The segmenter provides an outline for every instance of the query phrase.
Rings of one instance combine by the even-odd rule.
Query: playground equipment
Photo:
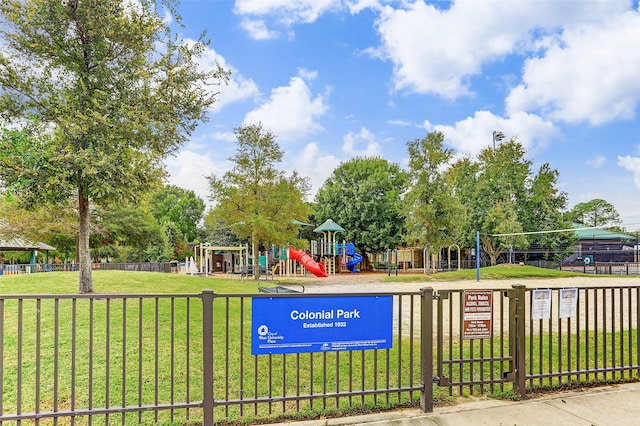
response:
[[[341,258],[341,262],[350,272],[354,273],[360,271],[355,267],[362,262],[362,256],[355,252],[355,247],[353,243],[344,243],[340,244],[337,244],[337,252]]]
[[[313,231],[323,234],[322,241],[316,240],[311,242],[311,254],[291,247],[273,247],[262,254],[249,252],[248,246],[214,246],[204,243],[195,247],[196,255],[200,266],[194,259],[190,259],[180,268],[180,272],[191,274],[209,275],[215,272],[237,273],[243,276],[253,275],[254,268],[259,268],[260,274],[273,277],[277,275],[282,276],[294,276],[302,270],[308,271],[318,277],[326,277],[330,274],[343,271],[360,272],[356,267],[362,262],[363,257],[355,252],[354,243],[337,243],[337,233],[346,231],[332,220],[330,218]],[[298,221],[298,224],[309,225]]]
[[[335,274],[337,267],[336,262],[338,253],[336,245],[337,241],[337,233],[344,233],[346,230],[336,223],[331,219],[328,219],[321,225],[314,229],[314,233],[322,233],[323,236],[322,241],[312,246],[312,254],[318,258],[322,259],[327,273],[330,274]]]
[[[202,242],[199,246],[196,246],[196,254],[198,258],[198,262],[193,262],[199,265],[199,271],[204,275],[210,275],[216,272],[226,272],[227,274],[240,273],[247,265],[250,257],[248,246],[213,246]]]
[[[323,234],[322,241],[316,242],[316,244],[312,244],[312,254],[323,259],[326,270],[329,274],[346,271],[355,272],[360,272],[355,266],[362,262],[363,258],[360,254],[355,253],[355,248],[353,243],[337,243],[337,233],[342,233],[346,230],[329,218],[321,225],[314,230],[314,232]]]
[[[324,264],[314,261],[311,256],[304,251],[289,247],[289,258],[296,260],[304,266],[307,270],[313,274],[318,277],[323,277],[323,278],[328,276],[324,266]]]
[[[197,275],[199,274],[199,270],[196,262],[193,257],[187,257],[184,263],[179,264],[179,273],[183,274],[192,275]]]

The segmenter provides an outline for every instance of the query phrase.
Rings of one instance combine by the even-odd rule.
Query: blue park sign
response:
[[[393,296],[295,297],[257,297],[252,299],[252,355],[315,352],[332,352],[350,350],[383,349],[392,348]]]

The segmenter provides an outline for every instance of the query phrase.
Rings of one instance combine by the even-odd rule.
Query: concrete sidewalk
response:
[[[368,415],[296,422],[280,423],[280,425],[295,426],[358,425],[436,425],[440,426],[451,425],[459,426],[498,425],[521,426],[538,425],[584,425],[588,426],[599,425],[640,425],[640,383],[629,383],[553,393],[522,401],[510,401],[483,399],[459,403],[453,406],[436,407],[433,413],[424,413],[417,409],[406,409]]]

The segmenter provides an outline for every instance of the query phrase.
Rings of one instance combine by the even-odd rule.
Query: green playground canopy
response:
[[[345,232],[345,229],[343,228],[332,220],[333,219],[328,219],[321,225],[315,229],[314,228],[314,232],[318,233],[323,232]]]

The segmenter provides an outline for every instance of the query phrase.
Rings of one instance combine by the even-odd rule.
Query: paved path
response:
[[[632,425],[636,426],[640,424],[640,382],[553,393],[522,401],[507,401],[484,398],[459,403],[453,406],[436,407],[433,413],[423,413],[417,409],[406,409],[360,416],[283,423],[279,425],[296,426],[361,425],[387,425],[410,426],[414,425],[437,426],[535,426],[539,425],[568,426],[621,426]]]
[[[431,287],[435,290],[442,289],[457,289],[510,288],[515,284],[522,284],[531,288],[563,288],[593,286],[619,286],[636,285],[640,283],[640,277],[585,276],[581,277],[555,278],[540,278],[496,280],[481,279],[479,282],[475,280],[447,281],[383,282],[387,275],[383,273],[364,273],[362,274],[339,274],[330,276],[326,278],[304,277],[279,278],[284,284],[288,280],[303,283],[308,292],[318,293],[323,292],[368,292],[375,291],[390,292],[402,290],[411,291],[417,291],[425,287]]]

